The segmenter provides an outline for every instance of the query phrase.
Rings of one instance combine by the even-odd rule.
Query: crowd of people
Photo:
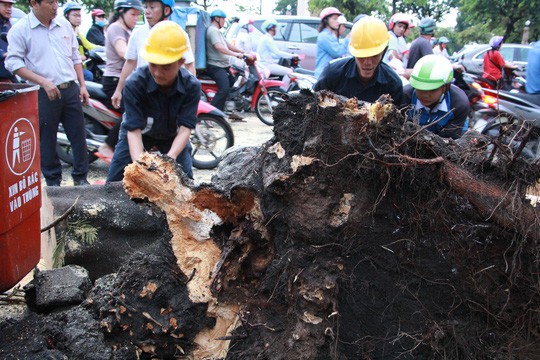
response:
[[[91,81],[93,75],[84,69],[83,62],[89,51],[98,46],[104,46],[107,61],[102,81],[103,89],[110,99],[109,106],[123,112],[122,123],[112,129],[105,144],[99,150],[99,156],[111,164],[107,181],[121,181],[125,166],[152,147],[177,160],[187,175],[192,178],[190,134],[196,123],[200,84],[196,77],[195,59],[187,33],[180,25],[169,20],[174,10],[174,0],[116,0],[109,21],[102,9],[91,9],[92,25],[85,36],[80,30],[82,5],[71,1],[63,6],[63,17],[57,17],[58,4],[56,0],[30,0],[31,12],[12,26],[9,20],[14,0],[0,0],[0,31],[7,33],[7,42],[0,38],[0,81],[16,82],[18,78],[38,86],[41,163],[42,172],[48,186],[60,186],[62,171],[55,149],[57,127],[62,123],[73,149],[74,161],[72,176],[75,185],[87,185],[88,165],[83,116],[81,104],[89,99],[84,80]],[[419,36],[408,45],[406,38],[415,25],[410,16],[402,13],[394,14],[387,24],[377,18],[361,14],[354,19],[351,31],[344,37],[346,20],[339,8],[329,7],[320,11],[314,76],[317,80],[313,90],[330,90],[337,94],[370,102],[376,101],[381,95],[388,94],[408,119],[413,120],[442,137],[459,138],[468,128],[469,101],[463,90],[452,84],[455,71],[462,72],[463,68],[450,62],[447,47],[450,41],[446,36],[435,37],[437,26],[432,18],[422,18],[418,24]],[[210,22],[205,34],[206,72],[216,83],[219,89],[212,100],[212,105],[223,111],[233,84],[231,65],[255,59],[287,83],[293,69],[278,64],[280,59],[291,59],[300,55],[279,50],[274,40],[280,24],[270,17],[261,24],[262,37],[258,41],[255,54],[251,35],[254,30],[254,21],[249,19],[235,21],[236,40],[234,45],[222,35],[228,15],[219,8],[209,14]],[[504,69],[514,69],[515,65],[505,62],[499,51],[504,39],[500,36],[494,36],[484,58],[484,77],[501,89]],[[527,92],[540,94],[540,43],[536,43],[529,55]],[[142,13],[146,24],[134,29]],[[240,114],[228,113],[231,120],[242,120]]]

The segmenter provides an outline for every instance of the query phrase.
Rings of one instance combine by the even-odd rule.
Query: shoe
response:
[[[228,115],[232,122],[247,122],[244,119],[244,117],[233,111]]]
[[[75,179],[73,180],[74,186],[81,186],[90,185],[90,183],[85,179],[75,180]]]

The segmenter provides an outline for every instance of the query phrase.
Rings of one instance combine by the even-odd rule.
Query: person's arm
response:
[[[127,131],[127,137],[130,155],[132,160],[133,161],[137,160],[144,151],[144,147],[142,137],[142,129],[136,129]]]
[[[336,58],[340,57],[347,53],[348,49],[349,39],[347,39],[342,43],[339,42],[337,38],[332,39],[328,36],[321,34],[321,40],[318,44],[319,46],[324,52],[328,53],[331,57]]]
[[[119,57],[124,58],[127,50],[127,43],[124,39],[120,38],[116,40],[113,46],[115,50]]]
[[[74,64],[74,68],[76,73],[80,88],[80,97],[81,101],[85,104],[87,104],[89,100],[89,94],[87,90],[84,78],[83,70],[81,62],[77,64]]]
[[[82,43],[83,47],[87,49],[88,50],[92,50],[100,46],[92,43],[93,42],[88,41],[86,37],[79,31],[81,30],[77,30],[78,37],[79,37]]]
[[[273,39],[272,38],[268,38],[266,43],[269,49],[271,54],[275,57],[274,55],[278,55],[276,56],[279,57],[290,59],[296,57],[298,57],[298,55],[293,53],[289,53],[281,50],[277,48]]]
[[[184,63],[184,67],[193,75],[196,76],[196,72],[195,63],[193,62],[189,63]]]
[[[60,99],[61,95],[60,91],[53,82],[37,74],[25,67],[22,67],[13,72],[14,74],[26,80],[39,85],[47,94],[49,100],[53,100]]]
[[[221,43],[215,43],[214,45],[213,43],[214,48],[219,52],[226,55],[232,56],[237,58],[242,59],[244,54],[241,51],[237,51],[229,49],[230,48]]]
[[[175,138],[167,155],[174,159],[176,159],[179,155],[184,149],[190,138],[191,134],[191,129],[181,125],[178,129],[178,132]]]
[[[117,86],[113,95],[111,98],[111,102],[113,106],[117,109],[119,109],[121,105],[122,96],[122,92],[124,88],[127,77],[135,70],[138,61],[129,59],[124,62]]]
[[[460,89],[453,85],[452,84],[450,92],[451,100],[450,108],[454,115],[453,119],[448,122],[445,127],[441,129],[440,136],[450,138],[456,139],[462,136],[465,124],[470,110],[470,106],[468,98],[466,94]]]

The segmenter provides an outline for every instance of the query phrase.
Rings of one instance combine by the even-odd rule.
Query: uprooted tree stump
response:
[[[364,104],[325,92],[295,96],[275,112],[274,138],[239,164],[237,153],[228,153],[212,183],[195,187],[168,158],[147,154],[126,169],[124,188],[130,197],[157,205],[166,216],[170,234],[143,253],[136,254],[113,275],[99,280],[82,308],[91,313],[104,334],[103,343],[111,358],[149,358],[308,359],[434,358],[457,359],[531,359],[540,354],[540,285],[538,281],[538,213],[525,198],[526,187],[535,184],[540,174],[538,163],[528,163],[506,146],[472,132],[457,141],[442,139],[406,120],[384,97],[374,104]]]

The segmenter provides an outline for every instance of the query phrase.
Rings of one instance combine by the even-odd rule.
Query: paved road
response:
[[[272,127],[266,125],[259,120],[254,113],[248,113],[245,122],[231,122],[235,138],[235,145],[253,146],[262,144],[268,140],[273,136]],[[90,165],[88,179],[91,184],[102,183],[106,178],[108,169],[108,165],[101,160],[98,160]],[[209,182],[215,170],[202,170],[194,169],[194,177],[197,182]],[[60,186],[71,186],[73,183],[70,175],[71,167],[67,165],[63,165],[63,180]],[[45,181],[41,182],[45,187]]]

